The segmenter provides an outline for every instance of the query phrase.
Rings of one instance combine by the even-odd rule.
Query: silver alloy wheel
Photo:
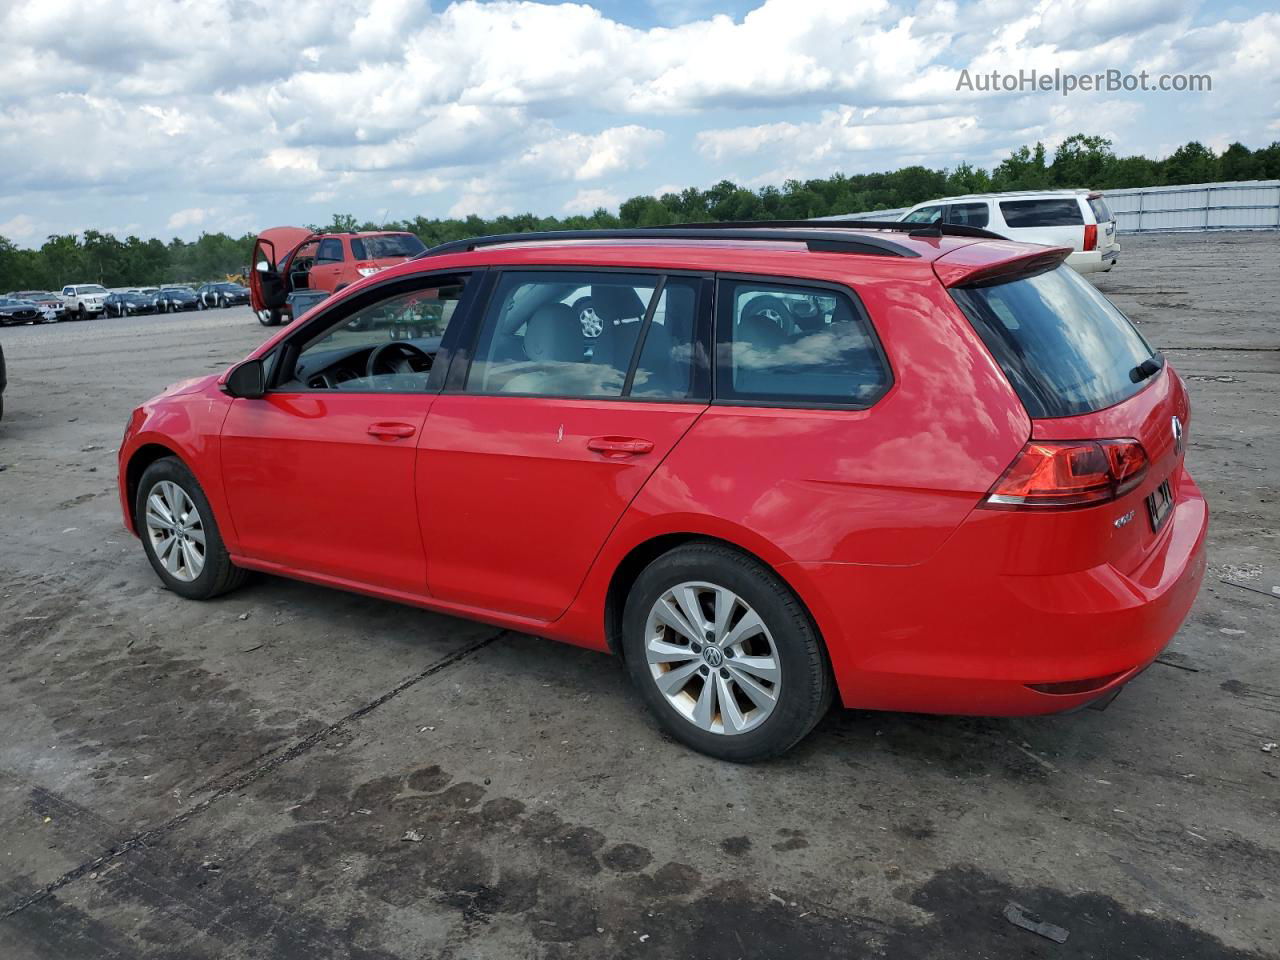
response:
[[[731,590],[709,582],[684,582],[666,590],[652,606],[645,624],[645,651],[651,675],[659,691],[677,712],[702,730],[721,735],[739,735],[760,726],[774,710],[781,691],[781,666],[775,643],[766,625],[751,606]]]
[[[179,581],[190,582],[200,576],[206,561],[206,537],[202,519],[194,503],[185,491],[172,481],[162,480],[153,486],[146,503],[145,526],[155,554],[168,573]]]

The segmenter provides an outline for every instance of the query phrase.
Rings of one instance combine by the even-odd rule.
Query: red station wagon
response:
[[[800,222],[516,235],[450,243],[357,282],[276,335],[224,374],[179,383],[132,412],[119,455],[119,490],[125,518],[164,584],[183,596],[204,600],[237,586],[252,569],[357,591],[619,654],[656,718],[681,741],[720,758],[746,762],[783,753],[807,734],[837,695],[845,707],[982,715],[1045,714],[1105,700],[1156,658],[1188,615],[1205,571],[1206,501],[1183,465],[1189,402],[1184,382],[1107,299],[1062,262],[1070,251],[1014,243],[968,227]]]

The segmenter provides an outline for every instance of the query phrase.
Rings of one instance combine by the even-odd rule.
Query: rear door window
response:
[[[716,399],[722,401],[785,406],[870,405],[886,391],[892,380],[887,363],[862,304],[850,294],[834,288],[770,282],[757,279],[721,279],[718,290],[716,326],[717,350]]]
[[[988,205],[984,202],[953,204],[948,207],[948,223],[979,228],[984,228],[988,225],[989,219]]]
[[[699,345],[698,323],[701,279],[693,277],[665,277],[657,274],[575,271],[504,272],[490,301],[465,386],[466,392],[487,394],[504,393],[571,398],[636,396],[651,399],[705,399],[709,395],[706,350]]]
[[[951,290],[953,295],[1008,378],[1032,418],[1053,418],[1092,413],[1120,402],[1140,391],[1148,380],[1134,381],[1130,372],[1154,355],[1151,347],[1124,315],[1087,281],[1064,264],[1046,273],[995,285]]]
[[[1079,202],[1075,197],[1020,200],[1010,200],[1000,201],[1000,209],[1007,226],[1011,228],[1019,228],[1082,225],[1084,221]]]
[[[341,262],[345,258],[341,239],[336,237],[323,239],[319,245],[316,255],[316,262]]]

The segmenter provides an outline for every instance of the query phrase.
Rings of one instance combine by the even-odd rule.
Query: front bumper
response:
[[[981,533],[982,518],[968,520],[933,558],[913,566],[786,564],[780,570],[801,588],[822,628],[843,702],[850,707],[917,712],[998,716],[1053,713],[1077,708],[1106,695],[1146,668],[1170,642],[1192,608],[1206,569],[1207,502],[1185,470],[1177,489],[1178,500],[1149,557],[1127,574],[1108,564],[1083,570],[1043,575],[1016,575],[994,572],[998,562]],[[1032,686],[1059,688],[1067,692],[1045,692]]]

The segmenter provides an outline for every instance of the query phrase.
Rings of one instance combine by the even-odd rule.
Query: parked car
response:
[[[7,373],[5,360],[2,346],[0,346],[0,419],[3,419],[4,407],[3,395],[7,385]]]
[[[1081,273],[1110,271],[1118,261],[1120,250],[1114,217],[1101,193],[1087,190],[1051,190],[968,195],[940,199],[917,205],[901,217],[902,222],[924,225],[942,223],[987,229],[1011,240],[1072,248],[1067,263]]]
[[[105,313],[109,316],[121,317],[138,314],[154,312],[156,308],[156,296],[132,291],[112,291],[104,302]]]
[[[248,288],[237,283],[223,282],[216,282],[203,285],[196,291],[198,309],[225,308],[233,305],[248,304],[250,300],[250,292]]]
[[[66,313],[61,299],[57,294],[47,291],[29,290],[11,292],[7,295],[12,299],[27,300],[35,303],[40,312],[42,322],[56,322]]]
[[[237,587],[253,569],[359,591],[621,655],[645,702],[675,738],[717,757],[744,762],[782,753],[803,738],[837,695],[850,708],[989,715],[1049,714],[1108,699],[1156,658],[1186,618],[1204,574],[1207,506],[1183,461],[1190,407],[1184,382],[1113,304],[1065,264],[1069,249],[1010,243],[985,230],[941,225],[927,238],[904,225],[785,223],[522,234],[444,244],[336,294],[223,373],[178,383],[131,413],[119,454],[119,489],[124,518],[164,585],[182,596],[203,600]],[[578,304],[585,286],[602,328],[587,338]]]
[[[99,284],[73,284],[62,287],[61,298],[65,313],[69,317],[81,320],[93,319],[102,314],[108,291]]]
[[[5,297],[0,299],[0,325],[7,325],[25,323],[38,323],[42,321],[43,315],[35,303],[31,301]]]
[[[331,234],[317,234],[299,227],[278,227],[262,232],[255,243],[249,280],[252,306],[262,325],[278,325],[284,318],[283,306],[289,293],[305,289],[332,293],[343,289],[356,281],[421,254],[426,249],[421,240],[411,233],[384,231]]]
[[[198,301],[195,291],[188,287],[180,286],[162,287],[155,295],[155,307],[157,312],[166,313],[196,309]]]

